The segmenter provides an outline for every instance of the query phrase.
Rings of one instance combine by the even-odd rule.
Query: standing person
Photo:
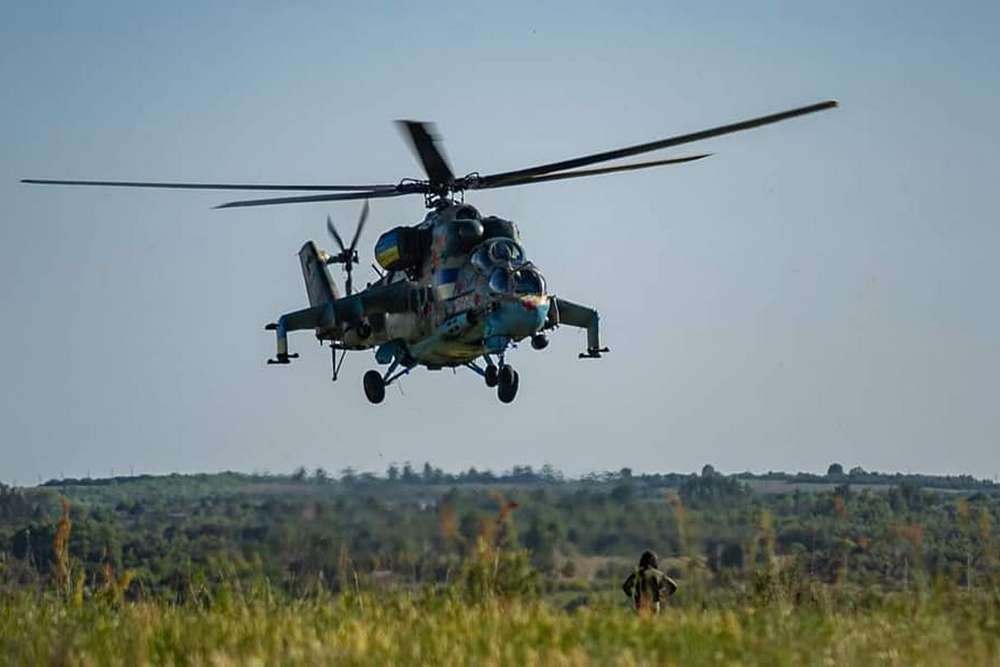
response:
[[[659,614],[661,600],[675,593],[678,587],[676,582],[658,569],[657,555],[648,549],[641,555],[637,569],[627,578],[623,585],[623,590],[625,594],[633,598],[636,610],[641,613]]]

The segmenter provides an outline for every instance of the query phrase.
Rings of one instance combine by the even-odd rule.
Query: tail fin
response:
[[[325,261],[321,257],[320,251],[314,241],[307,241],[299,252],[299,256],[301,264],[310,306],[317,306],[332,302],[340,297],[338,293]]]

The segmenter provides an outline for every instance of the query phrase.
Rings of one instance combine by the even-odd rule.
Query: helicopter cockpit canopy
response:
[[[546,293],[545,288],[545,282],[540,272],[534,267],[529,265],[518,270],[513,274],[514,286],[514,291],[517,294],[534,295],[543,295]]]
[[[522,247],[510,238],[500,238],[488,241],[480,246],[472,255],[471,262],[476,268],[485,273],[492,267],[500,266],[513,267],[525,262],[525,255]]]
[[[489,277],[489,286],[492,291],[501,294],[532,295],[545,295],[545,281],[541,274],[534,266],[527,264],[516,270],[512,270],[504,266],[499,266],[493,269]]]
[[[545,294],[545,283],[543,277],[534,265],[527,261],[523,248],[511,238],[492,238],[483,243],[471,254],[470,261],[475,270],[481,274],[488,276],[488,285],[493,292],[503,294]]]
[[[509,270],[503,267],[497,267],[490,273],[489,282],[490,289],[494,292],[503,294],[509,292],[511,288],[511,274]]]

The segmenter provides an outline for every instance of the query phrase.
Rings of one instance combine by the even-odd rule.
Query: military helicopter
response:
[[[506,360],[507,353],[526,338],[536,351],[548,347],[547,332],[561,325],[586,329],[587,347],[578,357],[593,360],[610,350],[602,345],[597,310],[551,294],[539,268],[527,258],[517,225],[507,219],[483,214],[463,200],[465,192],[620,172],[701,160],[709,153],[588,169],[584,167],[741,131],[836,107],[837,101],[824,102],[652,142],[506,172],[483,175],[476,171],[457,178],[442,151],[433,125],[415,121],[396,122],[427,175],[427,179],[405,179],[395,184],[343,185],[301,185],[100,181],[25,179],[21,182],[40,184],[191,189],[315,192],[319,194],[233,201],[215,207],[228,208],[365,199],[352,241],[346,245],[329,216],[326,228],[340,251],[332,255],[310,240],[298,251],[310,307],[282,315],[264,328],[275,332],[277,352],[268,364],[287,364],[299,354],[289,353],[287,336],[290,331],[313,330],[319,341],[330,343],[333,380],[337,381],[346,352],[374,349],[376,361],[386,370],[368,370],[362,378],[367,399],[376,405],[385,399],[386,388],[420,365],[430,370],[465,367],[480,375],[503,403],[512,403],[519,389],[519,374]],[[369,213],[369,199],[421,194],[428,212],[417,225],[397,227],[381,235],[375,245],[378,279],[355,293],[351,271],[359,261],[357,246]],[[328,268],[339,263],[346,274],[342,296]]]

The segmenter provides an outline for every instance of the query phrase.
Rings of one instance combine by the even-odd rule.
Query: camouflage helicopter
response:
[[[684,135],[522,169],[485,175],[474,172],[457,178],[444,155],[432,124],[399,120],[398,125],[426,173],[427,179],[405,179],[395,184],[353,185],[300,185],[98,181],[23,179],[24,183],[189,189],[281,191],[314,191],[318,194],[234,201],[215,207],[227,208],[365,199],[352,241],[346,245],[328,216],[327,229],[340,251],[332,255],[308,240],[298,252],[309,302],[307,308],[284,314],[265,328],[275,332],[277,352],[268,364],[287,364],[299,355],[289,352],[287,336],[290,331],[313,330],[318,340],[331,347],[333,380],[337,380],[346,352],[374,349],[377,363],[386,367],[385,371],[369,370],[363,375],[363,387],[369,402],[382,403],[387,387],[420,365],[430,370],[465,367],[483,377],[487,386],[496,389],[500,402],[511,403],[519,390],[519,374],[505,359],[510,350],[526,338],[537,351],[548,347],[547,332],[561,325],[586,329],[587,347],[579,358],[596,359],[609,350],[602,345],[597,310],[551,294],[539,268],[527,258],[517,226],[510,220],[483,214],[463,200],[465,192],[589,176],[688,162],[708,157],[702,154],[588,169],[584,167],[745,130],[835,107],[836,101],[828,101]],[[351,270],[359,261],[357,245],[369,213],[369,199],[422,194],[428,213],[417,225],[397,227],[381,235],[375,245],[378,279],[355,293]],[[338,263],[345,270],[344,294],[340,293],[328,269]]]

